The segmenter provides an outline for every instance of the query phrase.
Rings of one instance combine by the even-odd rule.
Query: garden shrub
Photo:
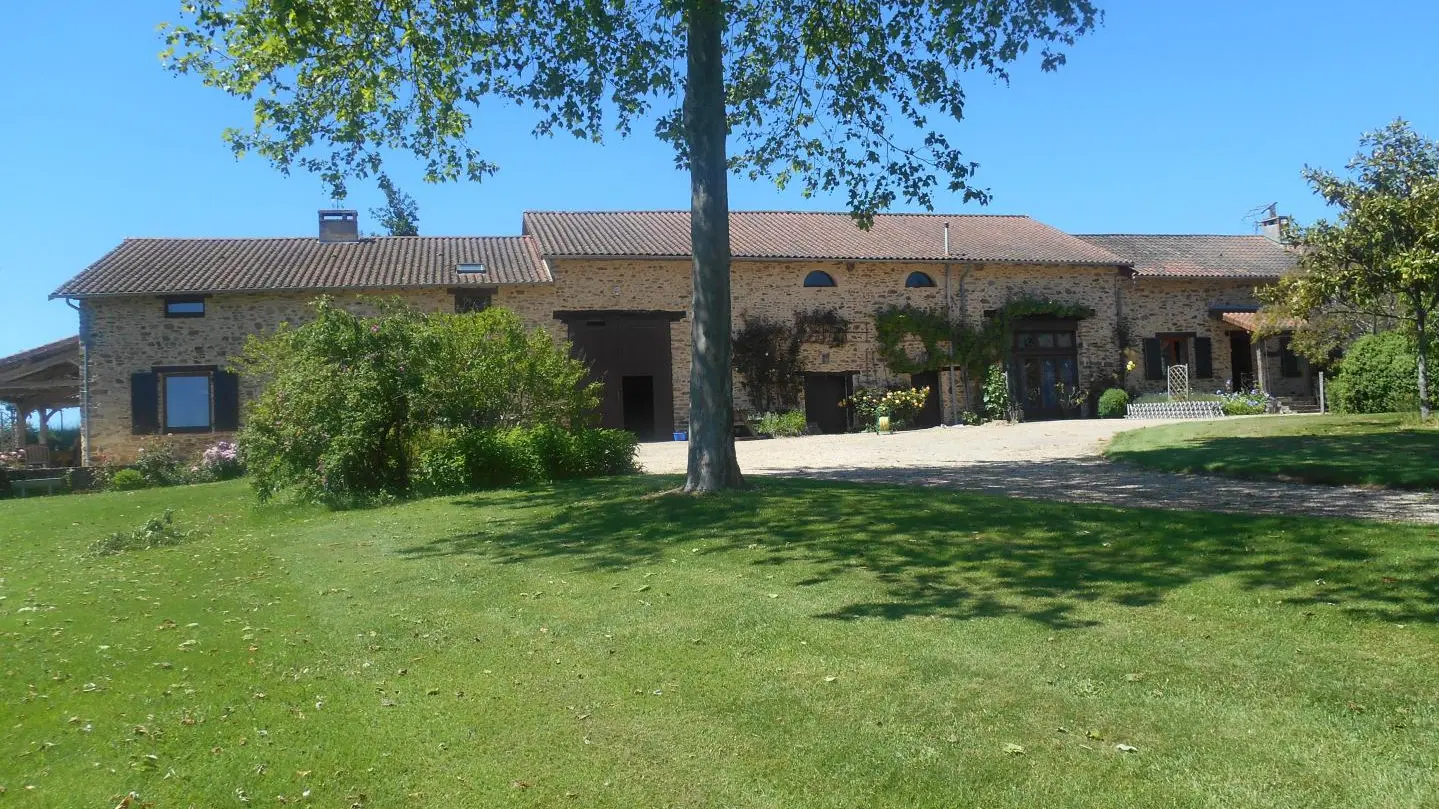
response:
[[[431,491],[451,490],[462,481],[499,485],[533,478],[536,461],[524,455],[535,450],[528,441],[515,446],[504,430],[544,426],[583,430],[598,399],[599,385],[585,383],[587,368],[544,330],[527,331],[515,313],[496,308],[465,314],[421,314],[395,303],[380,303],[380,315],[362,318],[322,298],[315,303],[315,319],[298,327],[283,326],[270,338],[250,338],[239,362],[244,372],[267,382],[262,394],[249,405],[239,443],[255,492],[263,500],[283,491],[338,507],[407,494],[414,482]],[[499,466],[489,473],[472,465],[491,459]],[[412,461],[428,464],[412,481]]]
[[[457,493],[531,483],[634,472],[637,442],[633,434],[620,430],[585,428],[574,431],[552,426],[529,428],[447,428],[424,431],[416,437],[414,448],[414,484],[417,491],[428,495]]]
[[[886,392],[880,403],[879,411],[880,415],[889,414],[893,421],[897,422],[896,426],[908,426],[912,424],[928,398],[931,389],[927,386],[922,388],[904,388],[894,389]]]
[[[1098,401],[1098,414],[1100,418],[1122,418],[1126,417],[1129,400],[1128,393],[1122,388],[1109,388],[1102,393]]]
[[[9,497],[12,493],[12,487],[6,467],[0,464],[0,500]]]
[[[174,445],[168,437],[156,437],[144,441],[138,451],[136,460],[132,467],[152,486],[166,486],[189,482],[185,473],[185,465],[178,455]]]
[[[983,397],[984,412],[986,417],[993,420],[1009,420],[1014,408],[1009,388],[1007,375],[1002,364],[993,364],[989,369],[986,375],[983,387]]]
[[[1269,412],[1274,405],[1270,397],[1256,389],[1248,392],[1237,392],[1221,395],[1222,407],[1224,414],[1229,416],[1252,415],[1261,415]]]
[[[970,410],[964,410],[959,413],[958,423],[964,426],[978,426],[984,423],[984,419],[983,414]]]
[[[1415,340],[1398,330],[1361,337],[1350,346],[1339,366],[1339,376],[1332,381],[1327,392],[1336,411],[1343,413],[1371,413],[1418,410],[1417,351]],[[1436,367],[1431,357],[1430,368]]]
[[[570,433],[577,458],[582,459],[573,466],[580,472],[572,476],[581,477],[622,475],[638,472],[636,458],[638,443],[635,435],[623,430],[589,428]]]
[[[151,481],[139,470],[131,468],[124,468],[115,472],[110,481],[110,486],[114,489],[120,491],[129,491],[147,488],[151,485]]]
[[[841,406],[852,408],[863,430],[877,429],[877,419],[882,416],[890,416],[893,428],[897,428],[909,425],[923,406],[929,394],[929,387],[919,388],[894,388],[884,391],[868,388],[859,388],[841,402]]]
[[[244,469],[236,443],[221,441],[204,450],[197,471],[208,480],[228,480],[243,475]]]
[[[776,413],[772,412],[763,413],[756,426],[759,433],[779,437],[791,437],[804,435],[807,429],[807,423],[805,413],[799,410],[791,410]]]

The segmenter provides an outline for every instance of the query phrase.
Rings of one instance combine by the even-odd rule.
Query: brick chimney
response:
[[[357,211],[340,209],[323,209],[318,212],[319,218],[319,224],[318,237],[320,242],[359,242],[358,219]]]
[[[1286,244],[1283,231],[1290,224],[1291,220],[1290,216],[1277,214],[1277,203],[1269,205],[1265,217],[1259,223],[1262,235],[1274,242],[1280,244]]]

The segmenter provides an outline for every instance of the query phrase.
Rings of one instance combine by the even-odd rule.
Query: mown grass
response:
[[[1439,428],[1419,424],[1417,417],[1405,414],[1281,416],[1175,423],[1116,434],[1106,453],[1112,459],[1169,471],[1218,474],[1253,479],[1279,479],[1322,484],[1357,484],[1410,489],[1439,488]]]
[[[1434,528],[1049,504],[887,486],[764,479],[753,491],[702,500],[658,493],[676,481],[640,476],[428,501],[343,514],[254,508],[242,483],[0,503],[0,801],[27,806],[111,806],[131,790],[155,805],[473,806],[754,807],[942,806],[1407,807],[1439,804],[1439,629],[1439,533]],[[85,551],[94,538],[133,528],[170,506],[186,543],[96,558]]]

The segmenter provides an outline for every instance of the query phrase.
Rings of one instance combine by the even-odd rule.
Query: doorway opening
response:
[[[1254,354],[1250,335],[1247,331],[1230,333],[1231,368],[1232,372],[1230,382],[1232,389],[1236,391],[1246,391],[1255,386],[1253,367]]]
[[[656,429],[655,388],[653,375],[643,376],[623,376],[621,382],[621,408],[623,415],[623,429],[633,433],[642,440],[654,440]]]
[[[826,434],[847,432],[849,425],[849,413],[840,403],[853,392],[849,373],[804,373],[804,388],[806,421],[820,432]]]

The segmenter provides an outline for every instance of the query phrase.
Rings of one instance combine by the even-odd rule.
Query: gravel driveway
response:
[[[1221,477],[1173,474],[1105,461],[1098,454],[1105,442],[1117,432],[1166,422],[1121,420],[1080,420],[925,429],[882,436],[871,433],[747,441],[737,443],[740,465],[746,474],[794,476],[820,479],[917,484],[1036,499],[1184,510],[1347,517],[1406,522],[1439,523],[1439,503],[1432,493],[1242,480]],[[686,461],[686,445],[681,442],[641,444],[639,460],[647,472],[683,473]]]

